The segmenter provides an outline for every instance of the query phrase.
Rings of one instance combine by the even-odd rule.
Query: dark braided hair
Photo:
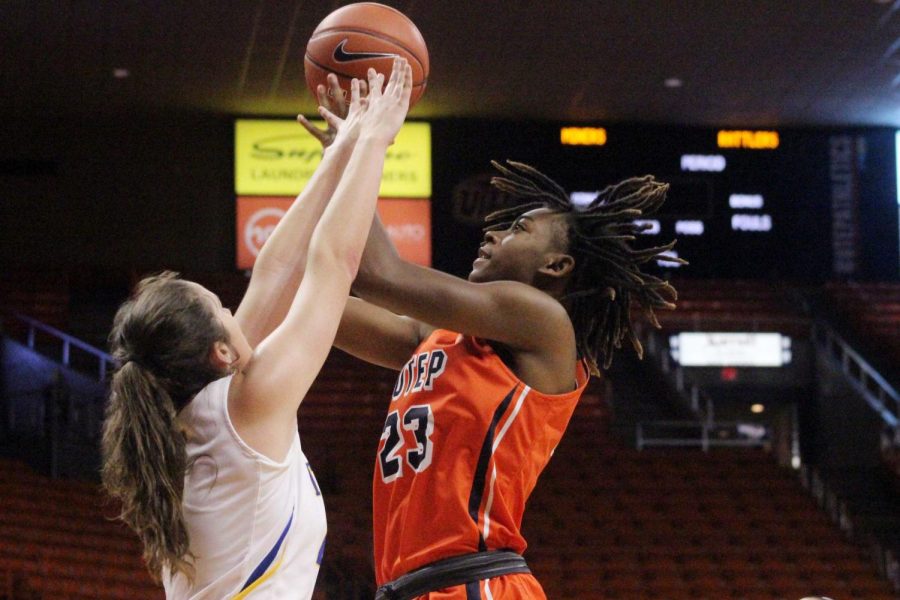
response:
[[[564,189],[549,177],[527,164],[507,160],[505,165],[491,161],[502,176],[492,177],[491,184],[501,191],[523,201],[520,205],[490,213],[486,218],[486,231],[508,228],[513,221],[525,212],[538,208],[547,208],[567,215],[569,252],[576,262],[563,300],[575,329],[578,354],[586,359],[593,373],[597,374],[600,363],[605,369],[610,366],[616,349],[627,339],[641,358],[644,351],[634,332],[631,309],[638,307],[655,327],[659,326],[654,310],[674,310],[677,292],[668,282],[643,272],[640,267],[653,259],[686,265],[682,259],[664,254],[675,246],[675,240],[662,246],[641,249],[631,247],[636,235],[650,227],[646,224],[635,224],[635,219],[654,213],[665,200],[669,185],[658,181],[652,176],[630,178],[603,189],[589,205],[583,208],[574,206]]]

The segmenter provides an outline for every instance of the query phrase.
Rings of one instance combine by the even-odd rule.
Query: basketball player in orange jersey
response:
[[[610,365],[615,350],[628,341],[640,355],[642,349],[632,330],[631,309],[639,307],[655,323],[654,309],[673,309],[676,292],[668,283],[642,272],[639,266],[651,260],[682,261],[660,255],[674,245],[635,250],[632,243],[642,227],[633,221],[659,208],[669,187],[649,176],[630,179],[605,188],[588,208],[574,207],[562,187],[527,164],[494,164],[500,174],[491,183],[523,204],[488,216],[485,236],[467,280],[401,261],[376,215],[354,289],[361,298],[349,298],[335,344],[363,360],[399,371],[378,449],[373,480],[375,567],[379,599],[533,599],[546,597],[521,555],[527,546],[520,532],[525,503],[563,434],[591,373]]]

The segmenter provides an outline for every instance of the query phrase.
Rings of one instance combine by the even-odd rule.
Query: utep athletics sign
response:
[[[417,264],[431,266],[431,222],[430,199],[397,199],[383,198],[378,201],[378,212],[391,239],[403,259]],[[290,206],[294,199],[290,197],[245,197],[238,197],[237,206],[237,250],[236,255],[237,269],[251,269],[261,248]]]
[[[303,189],[321,160],[322,151],[320,143],[294,121],[282,120],[237,120],[235,127],[235,187],[237,195],[294,196]],[[380,196],[395,198],[429,198],[431,194],[431,140],[430,123],[405,123],[387,152]],[[313,122],[323,128],[324,121]]]

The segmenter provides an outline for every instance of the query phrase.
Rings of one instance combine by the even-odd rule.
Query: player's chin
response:
[[[474,266],[468,276],[468,281],[476,283],[480,283],[485,282],[490,280],[490,276],[485,267],[486,266]]]
[[[504,280],[509,278],[504,263],[494,258],[478,258],[473,262],[471,271],[468,276],[468,281],[476,283],[484,283]]]

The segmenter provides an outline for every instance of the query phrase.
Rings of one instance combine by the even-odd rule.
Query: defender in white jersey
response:
[[[324,107],[319,110],[331,127],[318,135],[335,137],[311,181],[282,219],[260,253],[248,290],[235,316],[209,290],[168,273],[141,281],[133,297],[118,310],[110,338],[111,349],[121,364],[113,376],[103,435],[103,483],[109,493],[122,502],[121,518],[140,535],[149,572],[163,580],[167,598],[180,600],[311,598],[324,548],[326,523],[323,500],[312,471],[302,451],[296,425],[296,411],[330,350],[372,222],[385,156],[407,113],[412,82],[411,69],[404,59],[396,59],[386,88],[383,76],[370,70],[366,98],[354,79],[347,118],[341,120]],[[330,78],[333,93],[338,80]]]
[[[193,553],[204,560],[196,560],[193,582],[180,573],[174,577],[162,577],[168,598],[244,598],[258,589],[273,598],[306,598],[311,597],[324,550],[326,527],[324,502],[312,470],[301,448],[299,435],[295,432],[292,444],[284,460],[276,461],[258,452],[243,441],[230,420],[227,407],[228,390],[232,379],[231,375],[206,386],[181,413],[180,419],[191,426],[191,434],[186,445],[188,461],[194,464],[186,475],[182,509]]]

